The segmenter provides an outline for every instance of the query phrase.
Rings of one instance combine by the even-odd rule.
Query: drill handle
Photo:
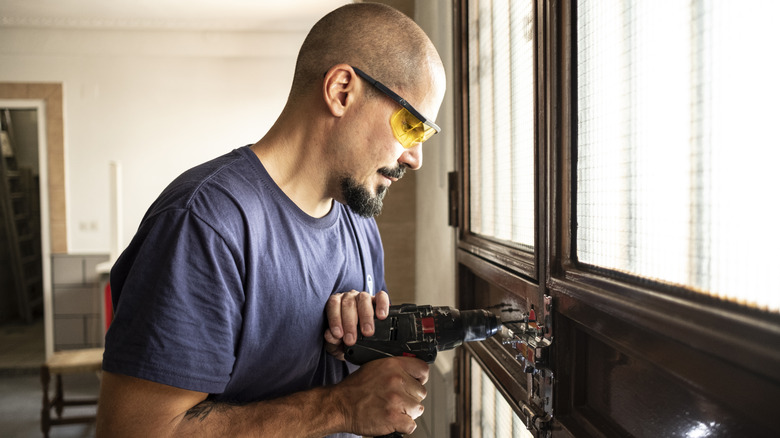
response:
[[[402,434],[399,432],[393,432],[393,433],[379,437],[374,437],[377,438],[403,438],[403,434]]]

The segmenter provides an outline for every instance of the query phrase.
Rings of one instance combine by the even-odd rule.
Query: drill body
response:
[[[359,366],[370,361],[386,357],[403,356],[416,357],[430,363],[434,362],[438,352],[455,348],[465,342],[483,340],[497,333],[501,327],[500,319],[487,310],[469,310],[461,311],[445,306],[438,306],[407,304],[390,306],[388,317],[384,320],[374,319],[375,331],[373,336],[366,336],[359,334],[355,345],[348,348],[345,353],[345,359]]]
[[[499,318],[487,310],[469,310],[461,311],[445,306],[403,304],[390,306],[388,317],[384,320],[374,319],[375,329],[373,336],[365,336],[358,330],[358,339],[354,345],[345,350],[345,359],[354,364],[361,365],[373,360],[389,357],[400,356],[416,357],[430,363],[434,362],[438,352],[455,348],[465,342],[483,340],[497,333],[501,328],[501,323]],[[402,434],[395,432],[379,438],[402,438]]]

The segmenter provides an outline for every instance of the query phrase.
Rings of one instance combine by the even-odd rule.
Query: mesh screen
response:
[[[476,233],[514,242],[532,249],[534,242],[534,176],[533,57],[533,9],[531,0],[516,1],[502,0],[470,0],[469,5],[470,18],[469,29],[469,59],[470,81],[469,88],[471,203],[471,230]]]
[[[471,386],[472,394],[471,401],[472,423],[471,438],[534,438],[532,434],[528,431],[524,423],[512,409],[508,402],[496,388],[488,376],[482,370],[476,360],[472,359],[471,364]]]
[[[577,257],[581,262],[679,285],[773,311],[780,310],[780,287],[761,281],[761,276],[774,268],[773,250],[779,247],[780,239],[774,229],[774,169],[779,157],[780,143],[773,131],[778,112],[774,107],[780,93],[775,73],[773,19],[780,10],[780,2],[755,0],[743,1],[577,1],[577,239]]]

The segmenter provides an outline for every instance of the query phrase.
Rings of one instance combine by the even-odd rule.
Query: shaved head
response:
[[[294,100],[307,93],[318,92],[323,75],[334,65],[344,63],[361,69],[391,88],[415,91],[416,86],[426,83],[420,76],[429,74],[436,69],[443,69],[441,60],[435,48],[423,30],[409,17],[389,6],[373,3],[359,3],[342,6],[328,14],[315,24],[303,43],[298,56],[290,98]]]

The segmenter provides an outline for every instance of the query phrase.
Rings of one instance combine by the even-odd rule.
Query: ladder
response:
[[[3,286],[11,283],[17,299],[18,316],[26,323],[32,323],[37,310],[42,309],[43,303],[42,294],[43,288],[41,258],[39,197],[37,179],[33,177],[31,169],[19,168],[14,150],[13,128],[9,109],[2,109],[0,113],[2,156],[0,160],[0,212],[2,216],[4,235],[0,247],[0,253],[4,253],[10,272],[11,281],[6,281]]]

